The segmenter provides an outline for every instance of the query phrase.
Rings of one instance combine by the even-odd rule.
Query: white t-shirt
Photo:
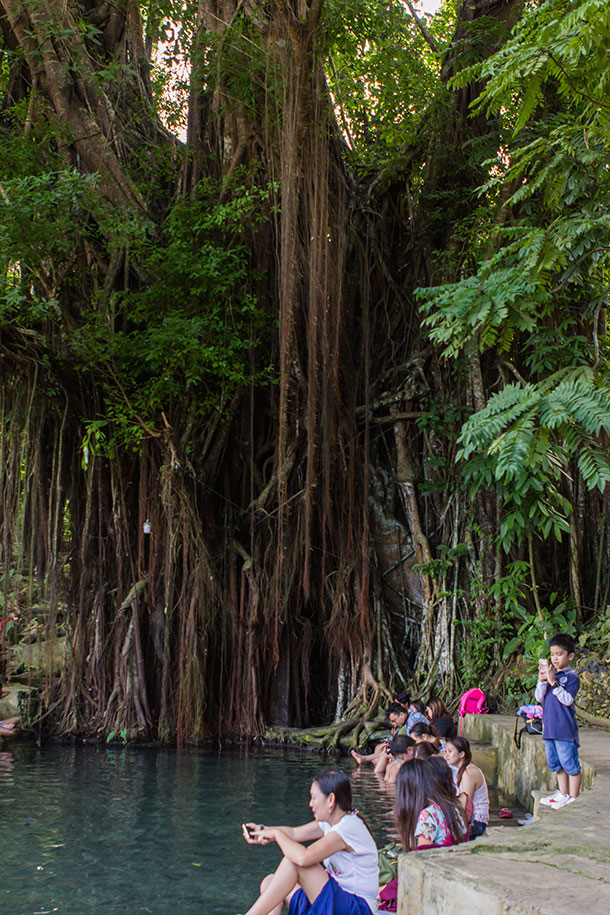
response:
[[[324,860],[324,867],[344,891],[359,896],[365,900],[373,913],[378,913],[377,898],[379,890],[379,878],[378,853],[375,841],[362,820],[356,814],[346,814],[333,826],[326,822],[318,822],[325,836],[329,831],[336,831],[353,851],[340,850]]]

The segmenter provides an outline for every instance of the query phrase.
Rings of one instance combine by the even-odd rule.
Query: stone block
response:
[[[492,746],[482,746],[472,745],[472,751],[473,763],[481,769],[489,786],[494,788],[497,783],[498,757],[498,751],[496,747]]]
[[[11,667],[15,670],[23,670],[44,671],[49,674],[54,674],[63,672],[70,654],[70,647],[66,636],[45,641],[30,643],[19,643],[8,648],[11,653]]]

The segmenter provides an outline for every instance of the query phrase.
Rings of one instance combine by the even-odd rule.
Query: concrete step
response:
[[[514,718],[490,715],[466,728],[466,736],[472,740],[491,740],[499,750],[499,790],[519,796],[524,804],[533,802],[535,821],[529,826],[513,828],[491,828],[483,838],[451,848],[401,856],[399,862],[399,915],[563,915],[584,912],[588,915],[608,915],[610,911],[610,806],[607,799],[610,794],[610,733],[589,728],[581,728],[581,759],[585,789],[574,803],[557,811],[540,805],[540,797],[551,794],[555,787],[555,778],[547,769],[543,742],[539,737],[524,742],[518,751],[512,740]]]

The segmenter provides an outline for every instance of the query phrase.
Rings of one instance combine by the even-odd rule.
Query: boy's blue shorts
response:
[[[578,751],[578,746],[572,741],[545,739],[544,742],[548,766],[551,772],[565,771],[569,775],[577,775],[581,770]]]

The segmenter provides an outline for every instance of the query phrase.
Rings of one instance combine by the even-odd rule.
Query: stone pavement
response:
[[[526,827],[491,829],[485,837],[464,845],[401,856],[399,864],[399,892],[398,915],[527,915],[542,913],[546,915],[610,915],[610,732],[591,728],[581,728],[581,760],[586,788],[576,802],[558,811],[539,806],[539,797],[556,786],[546,768],[543,743],[540,738],[524,736],[521,750],[517,750],[512,739],[515,718],[500,716],[467,716],[464,734],[471,740],[491,740],[498,748],[498,784],[509,794],[528,802],[536,820]]]

